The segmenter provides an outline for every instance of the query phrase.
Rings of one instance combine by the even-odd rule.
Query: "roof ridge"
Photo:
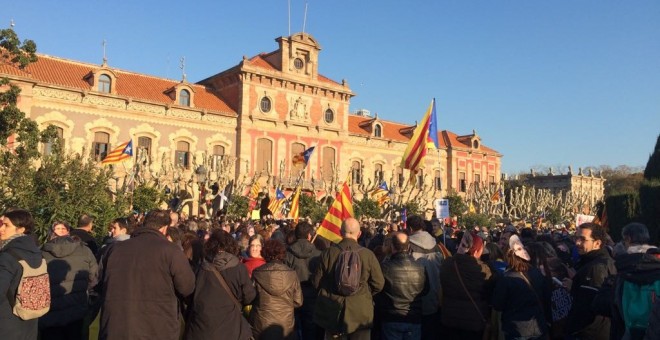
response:
[[[175,85],[182,82],[176,80],[152,75],[143,73],[136,72],[114,67],[106,66],[106,68],[119,73],[126,74],[143,77],[165,81],[174,83]],[[72,64],[76,64],[80,66],[86,66],[96,68],[101,68],[104,66],[98,64],[59,57],[46,54],[37,53],[38,58],[45,57],[57,61],[62,62],[66,62]],[[191,82],[187,82],[187,85],[195,87],[198,87],[207,89],[207,87],[203,85]]]

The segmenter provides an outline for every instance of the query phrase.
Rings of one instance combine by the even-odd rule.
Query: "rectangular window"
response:
[[[403,170],[400,166],[396,168],[397,178],[397,182],[399,187],[402,188],[405,182],[405,179],[403,174]]]
[[[221,171],[220,166],[225,153],[225,149],[224,146],[220,145],[214,145],[210,161],[211,169],[213,171]]]
[[[59,143],[60,148],[64,148],[63,128],[55,127],[56,131],[56,138],[45,143],[44,144],[44,149],[43,151],[44,155],[51,155],[53,152],[53,148],[55,143]]]
[[[460,172],[459,175],[459,191],[461,192],[465,192],[467,191],[466,180],[466,176],[464,172]]]
[[[384,177],[383,167],[382,164],[377,164],[375,165],[374,176],[374,180],[377,185],[381,183],[383,181]]]
[[[141,152],[146,153],[146,155],[147,159],[151,159],[152,139],[148,137],[138,137],[138,151]]]
[[[267,171],[269,164],[273,164],[272,163],[273,144],[271,140],[263,138],[257,139],[257,149],[256,166],[254,170],[257,172]]]
[[[481,183],[481,178],[480,174],[474,174],[474,183],[475,187],[479,188]]]
[[[107,155],[110,147],[109,142],[110,134],[103,132],[97,132],[94,134],[93,151],[93,156],[96,161],[100,161],[104,159]]]
[[[491,188],[495,188],[496,186],[495,180],[495,176],[491,175],[490,177],[489,175],[489,184]]]
[[[177,149],[175,155],[175,166],[180,167],[187,169],[190,167],[190,143],[183,141],[179,141],[177,144]]]
[[[436,172],[435,170],[434,185],[435,190],[440,191],[442,188],[442,184],[441,171],[437,170]]]
[[[361,162],[357,161],[353,161],[352,164],[352,182],[355,184],[361,184],[362,182],[362,169]]]
[[[421,169],[419,169],[417,174],[416,175],[416,185],[418,189],[422,189],[424,185],[424,177],[423,170]]]
[[[324,180],[328,181],[333,179],[334,173],[335,162],[336,152],[334,148],[330,147],[323,147],[323,163],[322,167],[323,177]]]

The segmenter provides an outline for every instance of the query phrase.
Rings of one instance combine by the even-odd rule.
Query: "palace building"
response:
[[[39,54],[38,61],[21,70],[11,65],[0,64],[0,77],[7,77],[22,89],[18,107],[43,128],[53,124],[57,129],[66,151],[87,153],[99,161],[116,146],[131,139],[138,154],[133,158],[147,165],[152,176],[162,176],[169,169],[191,179],[202,174],[211,181],[226,178],[237,184],[249,185],[253,180],[291,190],[299,181],[319,198],[331,195],[350,172],[356,199],[367,193],[382,180],[386,181],[396,200],[417,199],[428,208],[451,189],[461,193],[474,183],[496,184],[500,181],[502,155],[483,144],[477,132],[461,135],[445,130],[439,132],[440,149],[429,151],[414,187],[407,185],[408,171],[400,168],[401,157],[415,128],[410,122],[393,122],[359,112],[352,115],[349,105],[354,94],[345,80],[336,81],[319,73],[320,45],[310,34],[298,33],[275,39],[278,45],[276,51],[243,58],[234,66],[195,83],[167,79],[116,69],[103,62],[101,66]],[[291,158],[312,146],[316,147],[306,167],[294,166]],[[131,164],[114,167],[118,174],[132,168]],[[409,116],[422,118],[423,112],[409,112]],[[51,145],[43,145],[43,153],[51,152]]]

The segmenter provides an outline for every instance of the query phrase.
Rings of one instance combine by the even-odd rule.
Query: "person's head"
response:
[[[626,248],[627,248],[633,245],[641,245],[648,244],[650,240],[649,232],[647,228],[644,224],[638,223],[628,223],[623,229],[621,233],[624,244]]]
[[[411,232],[416,232],[421,230],[426,226],[422,217],[418,215],[412,215],[407,218],[407,226],[413,231]]]
[[[304,239],[311,240],[311,235],[313,227],[308,223],[306,222],[301,222],[296,226],[295,233],[296,239]]]
[[[111,223],[110,228],[111,236],[115,238],[121,235],[130,235],[134,228],[132,221],[125,217],[115,218]]]
[[[401,253],[405,253],[409,252],[410,247],[409,246],[408,235],[404,233],[397,232],[392,234],[391,241],[391,250],[392,254]]]
[[[175,211],[170,211],[169,214],[171,221],[170,220],[169,226],[171,226],[173,227],[177,225],[179,221],[179,214]]]
[[[481,255],[482,255],[484,246],[483,239],[475,233],[471,233],[466,231],[462,237],[458,248],[457,253],[462,254],[466,254],[476,258],[476,259],[480,259]]]
[[[484,247],[489,250],[488,251],[488,261],[491,261],[504,260],[504,254],[501,249],[498,245],[492,242],[487,242]]]
[[[80,229],[87,230],[85,231],[91,232],[93,226],[94,218],[91,216],[87,214],[82,214],[79,218],[77,224],[77,228]]]
[[[282,242],[275,240],[269,240],[265,242],[265,243],[262,249],[263,258],[268,262],[279,261],[283,261],[286,256],[286,248]]]
[[[225,252],[236,256],[239,252],[239,248],[237,243],[231,235],[223,230],[219,229],[212,232],[204,245],[204,255],[207,260],[212,262],[214,258],[217,254],[221,252]]]
[[[344,238],[352,239],[357,241],[361,234],[359,221],[354,218],[349,217],[342,222],[341,229],[341,233]]]
[[[160,231],[164,235],[166,235],[167,229],[171,223],[170,211],[164,210],[156,209],[149,212],[145,217],[143,223],[143,227],[151,229]]]
[[[576,235],[576,246],[578,250],[579,254],[584,254],[588,253],[592,251],[601,249],[604,243],[607,238],[607,234],[604,228],[598,224],[592,223],[584,223],[579,226]]]
[[[56,221],[52,223],[50,230],[50,234],[49,239],[52,239],[57,237],[69,235],[71,227],[67,222],[63,221]]]
[[[0,218],[0,240],[4,241],[17,234],[31,234],[34,227],[34,222],[32,216],[28,211],[20,209],[14,209],[4,213]]]
[[[503,252],[505,252],[508,250],[509,238],[517,233],[514,230],[516,229],[512,227],[513,229],[507,227],[507,229],[501,233],[498,241],[498,245]]]
[[[248,253],[249,257],[254,258],[262,258],[262,253],[264,244],[264,240],[262,236],[258,234],[255,234],[249,238]]]

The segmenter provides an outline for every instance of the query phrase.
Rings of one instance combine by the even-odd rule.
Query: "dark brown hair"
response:
[[[222,251],[235,255],[238,255],[239,251],[239,248],[237,243],[230,234],[221,229],[217,229],[211,233],[209,238],[204,245],[204,256],[208,261],[212,262],[215,255]]]
[[[286,256],[286,249],[283,243],[279,241],[275,240],[267,240],[264,245],[261,252],[263,257],[267,262],[278,261],[283,261]]]
[[[9,210],[2,215],[7,217],[16,228],[24,228],[23,234],[31,234],[34,228],[34,221],[32,215],[28,211],[21,209],[15,209]]]
[[[530,266],[529,262],[515,255],[515,253],[513,249],[511,249],[507,251],[506,257],[506,261],[508,264],[508,268],[516,272],[526,272],[529,270]]]

